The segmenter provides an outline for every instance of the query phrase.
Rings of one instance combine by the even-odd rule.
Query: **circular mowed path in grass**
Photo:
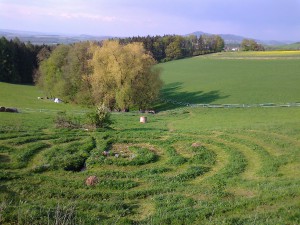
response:
[[[188,224],[202,221],[206,224],[223,222],[228,225],[237,220],[246,223],[257,220],[263,223],[272,220],[296,222],[299,196],[297,173],[293,174],[290,169],[300,168],[296,158],[299,154],[300,141],[296,137],[275,131],[271,132],[251,129],[240,131],[218,131],[185,133],[169,130],[152,129],[128,133],[123,131],[89,132],[77,130],[43,130],[32,132],[24,131],[1,133],[0,140],[0,159],[1,199],[2,209],[0,218],[4,224],[16,222],[25,223],[41,223],[54,222],[65,219],[71,223],[89,224],[101,222],[100,224],[156,224],[181,223]],[[93,175],[98,177],[98,183],[93,186],[86,186],[85,179]],[[283,213],[289,211],[289,215]]]

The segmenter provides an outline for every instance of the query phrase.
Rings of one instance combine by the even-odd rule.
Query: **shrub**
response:
[[[91,112],[86,114],[87,120],[88,125],[94,126],[96,128],[103,128],[108,127],[112,124],[111,115],[111,114],[108,108],[103,104],[96,108],[96,111]]]
[[[55,121],[56,128],[63,128],[76,129],[81,127],[80,120],[80,118],[79,117],[71,116],[67,115],[65,111],[61,111],[63,112],[58,112],[56,116]]]

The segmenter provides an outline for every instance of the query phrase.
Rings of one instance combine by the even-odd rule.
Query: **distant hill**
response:
[[[103,36],[81,35],[74,35],[54,34],[50,34],[38,32],[26,31],[20,31],[12,30],[0,29],[0,37],[3,36],[7,39],[13,39],[17,36],[22,42],[26,42],[30,41],[33,45],[34,44],[40,45],[45,44],[51,45],[56,44],[68,44],[77,42],[90,40],[99,41],[111,38],[110,36]]]
[[[267,49],[274,50],[300,50],[300,42],[296,42],[296,43],[289,44],[276,46],[272,46]]]
[[[242,41],[244,39],[252,39],[254,38],[245,37],[232,34],[216,34],[219,35],[224,39],[226,45],[239,45]],[[263,40],[253,39],[256,41],[261,44],[266,45],[283,45],[290,44],[293,42],[289,41],[285,41],[267,40]],[[199,37],[204,34],[207,35],[213,35],[213,34],[200,31],[198,31],[191,33],[186,35],[186,36],[191,35],[195,35],[198,37]]]
[[[102,36],[84,35],[86,34],[78,35],[52,34],[48,33],[26,31],[12,30],[4,29],[0,29],[0,37],[3,36],[8,39],[13,39],[17,36],[21,41],[26,42],[30,41],[33,44],[40,44],[38,45],[46,44],[50,45],[55,44],[68,44],[77,42],[90,40],[99,41],[111,38],[114,36]],[[226,45],[232,46],[239,45],[245,38],[249,39],[249,37],[245,37],[232,34],[219,34],[224,40]],[[294,42],[288,41],[264,40],[260,40],[254,39],[259,43],[265,45],[270,45],[275,46],[292,44]],[[209,35],[213,34],[200,31],[197,31],[183,36],[194,35],[198,37],[204,34]]]

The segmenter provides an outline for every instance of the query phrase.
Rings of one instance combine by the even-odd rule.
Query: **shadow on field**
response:
[[[164,87],[161,91],[161,97],[162,101],[157,108],[160,110],[164,110],[173,109],[188,105],[189,104],[209,104],[219,99],[223,99],[229,97],[229,95],[225,96],[221,96],[219,90],[215,90],[207,92],[199,91],[192,92],[180,91],[182,88],[182,84],[184,84],[179,82],[176,82],[165,85]]]
[[[0,162],[3,163],[10,162],[10,160],[9,156],[1,154],[0,155]]]
[[[17,193],[11,190],[11,188],[9,188],[5,185],[0,185],[0,189],[3,194],[5,193],[6,194],[10,195],[12,198],[17,199],[18,199],[18,197]],[[1,210],[0,212],[0,217],[1,215]],[[8,179],[10,179],[9,177]]]

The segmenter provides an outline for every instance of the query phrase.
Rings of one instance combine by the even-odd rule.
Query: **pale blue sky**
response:
[[[9,29],[53,33],[76,34],[104,35],[121,36],[177,34],[187,34],[196,31],[202,31],[210,33],[230,33],[260,39],[268,39],[300,41],[300,0],[0,0],[0,29]]]

